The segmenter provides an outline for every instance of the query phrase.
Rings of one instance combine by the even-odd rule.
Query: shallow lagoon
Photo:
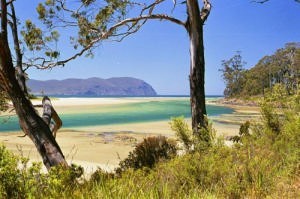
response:
[[[190,115],[190,104],[188,98],[177,98],[179,99],[165,100],[157,100],[149,101],[141,100],[141,102],[115,104],[111,104],[103,106],[94,106],[78,107],[74,106],[70,107],[68,111],[63,111],[59,113],[63,123],[63,128],[82,127],[89,126],[110,125],[145,122],[168,120],[172,117],[183,116],[189,119]],[[9,117],[5,116],[0,116],[0,132],[16,131],[20,130],[17,117],[13,116]],[[229,114],[233,112],[232,109],[225,107],[213,105],[207,105],[207,111],[209,116],[217,116],[223,114]]]

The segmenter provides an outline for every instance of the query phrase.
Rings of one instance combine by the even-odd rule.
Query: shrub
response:
[[[237,143],[242,141],[244,137],[245,138],[246,138],[250,136],[250,132],[249,130],[250,126],[250,122],[248,121],[244,122],[246,123],[241,124],[239,131],[239,135],[234,136],[230,138],[230,140]]]
[[[196,135],[194,135],[194,140],[195,150],[200,151],[204,151],[208,149],[210,147],[212,147],[215,141],[216,136],[216,132],[215,129],[213,129],[211,121],[210,123],[206,117],[205,118],[207,124],[207,128],[201,127],[199,124],[198,129],[198,131]]]
[[[170,142],[166,137],[162,136],[157,136],[159,137],[151,137],[145,138],[143,142],[142,142],[136,146],[133,152],[130,152],[127,158],[123,160],[119,163],[119,168],[115,172],[120,173],[125,170],[129,168],[137,169],[145,167],[152,168],[153,168],[156,163],[162,160],[166,160],[170,159],[175,156],[176,152],[176,146],[174,142]]]
[[[43,176],[40,172],[41,168],[41,164],[37,163],[32,163],[32,165],[28,166],[29,159],[22,157],[17,156],[8,151],[4,146],[0,146],[0,195],[4,198],[27,198],[32,196],[32,194],[39,192],[41,187],[41,183]]]
[[[170,124],[171,128],[175,133],[176,137],[182,142],[186,151],[190,151],[192,149],[193,143],[193,139],[192,132],[189,128],[187,123],[185,122],[183,117],[178,117],[176,118],[172,118]]]
[[[90,181],[93,182],[98,182],[105,181],[109,179],[113,179],[115,177],[114,173],[110,173],[105,171],[100,168],[98,168],[91,176]]]
[[[74,190],[78,188],[79,184],[77,179],[84,173],[82,167],[74,165],[67,169],[64,167],[56,167],[52,168],[48,174],[41,173],[41,163],[34,162],[29,166],[29,159],[23,157],[17,156],[8,151],[4,146],[0,146],[0,194],[1,198],[44,198],[45,196],[48,198],[58,198],[58,196],[68,196],[72,195]]]
[[[212,145],[215,140],[215,131],[212,127],[212,124],[208,122],[206,123],[208,124],[207,128],[198,127],[198,132],[196,133],[192,133],[192,130],[191,130],[186,122],[183,117],[178,117],[176,118],[172,118],[171,123],[170,121],[171,129],[176,132],[175,133],[176,137],[180,140],[179,141],[183,143],[184,148],[187,152],[204,151],[209,147],[212,146]]]

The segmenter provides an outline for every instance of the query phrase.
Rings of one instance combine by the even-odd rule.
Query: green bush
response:
[[[187,151],[191,151],[192,148],[194,143],[193,140],[193,138],[192,131],[190,130],[188,125],[187,122],[185,122],[183,117],[178,117],[176,118],[172,118],[170,124],[171,128],[175,133],[176,137],[182,142],[185,150]]]
[[[208,126],[207,128],[198,127],[198,131],[196,134],[192,132],[187,123],[184,119],[184,117],[178,117],[176,118],[172,118],[170,124],[171,128],[175,133],[175,134],[179,141],[183,143],[184,148],[186,152],[204,151],[214,143],[216,131],[212,128],[212,123],[207,122]]]
[[[137,169],[145,167],[152,168],[158,162],[162,160],[166,160],[170,159],[175,156],[176,152],[176,144],[173,142],[169,141],[166,137],[162,136],[159,136],[155,137],[151,137],[145,138],[143,142],[139,143],[135,148],[133,152],[130,152],[127,158],[123,160],[119,163],[119,168],[115,172],[120,173],[125,170],[129,168]]]
[[[33,193],[38,193],[41,184],[40,182],[44,175],[40,173],[41,164],[37,163],[34,163],[30,166],[28,166],[28,159],[14,155],[10,152],[3,146],[0,146],[0,195],[4,198],[26,198],[31,197]]]
[[[29,159],[17,156],[8,151],[4,146],[0,146],[0,194],[1,198],[57,198],[62,195],[67,196],[72,195],[74,190],[79,187],[78,179],[83,173],[82,167],[74,165],[67,169],[66,168],[56,167],[52,168],[48,174],[42,173],[41,168],[41,162],[38,163],[34,162],[29,166]]]
[[[248,121],[244,122],[246,123],[241,124],[239,131],[239,135],[234,136],[229,139],[232,141],[238,143],[238,142],[242,142],[242,140],[250,136],[251,136],[250,131],[250,122]]]

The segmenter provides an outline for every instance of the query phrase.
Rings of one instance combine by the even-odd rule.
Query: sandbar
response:
[[[119,161],[127,157],[129,152],[133,150],[136,144],[140,142],[145,138],[149,136],[163,135],[171,138],[175,138],[175,134],[170,127],[169,121],[157,121],[155,122],[129,123],[125,124],[93,126],[68,128],[63,128],[59,130],[56,139],[62,150],[68,162],[82,165],[87,173],[91,173],[99,167],[107,171],[113,171],[118,165]],[[112,106],[124,103],[131,103],[145,101],[179,100],[178,98],[57,98],[51,101],[57,111],[65,113],[80,110],[92,111],[94,106]],[[231,107],[235,109],[234,114],[222,115],[209,118],[213,123],[213,128],[217,131],[217,135],[229,136],[237,134],[241,123],[249,119],[257,118],[258,110],[249,108]],[[0,144],[3,143],[8,149],[16,154],[30,158],[31,161],[41,161],[41,158],[31,140],[27,137],[18,137],[24,133],[20,132],[14,132],[0,133]],[[40,100],[34,100],[33,104],[41,104]],[[190,125],[191,121],[188,117],[187,121]],[[179,99],[186,100],[186,98],[179,98]]]

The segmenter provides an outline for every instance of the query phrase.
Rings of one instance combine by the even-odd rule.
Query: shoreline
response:
[[[85,169],[86,173],[90,173],[94,171],[99,167],[107,171],[113,171],[118,165],[119,161],[127,157],[129,152],[133,150],[135,145],[147,137],[161,135],[171,138],[175,138],[175,133],[170,129],[169,121],[159,121],[155,122],[146,122],[95,126],[85,127],[63,128],[59,130],[56,138],[58,143],[65,155],[68,163],[73,163],[81,165]],[[170,100],[170,98],[152,98],[144,99],[96,98],[79,99],[77,98],[63,98],[52,100],[53,105],[60,111],[64,112],[69,108],[74,106],[79,109],[90,106],[91,107],[95,105],[99,106],[116,105],[122,103],[128,103],[139,102],[143,100],[151,101],[156,100]],[[32,161],[42,161],[42,160],[31,140],[27,137],[21,139],[22,131],[16,132],[8,132],[0,133],[0,143],[4,144],[9,150],[18,155],[22,155],[29,158]],[[246,114],[242,117],[245,118],[252,114],[256,114],[256,112],[251,111],[252,107],[248,108],[243,107],[229,106],[234,109],[234,114],[222,115],[208,118],[213,121],[213,128],[217,130],[217,135],[229,136],[236,135],[239,130],[239,124],[237,121],[241,122],[241,115]],[[34,103],[39,103],[41,100],[35,100]],[[187,123],[190,124],[190,119],[186,119]],[[215,105],[227,106],[219,103]]]
[[[260,107],[258,103],[254,101],[250,101],[234,98],[223,98],[219,99],[211,101],[212,104],[224,106],[232,108],[236,110],[237,111],[244,111],[249,110],[247,111],[253,110],[251,111],[256,112],[260,111]]]

